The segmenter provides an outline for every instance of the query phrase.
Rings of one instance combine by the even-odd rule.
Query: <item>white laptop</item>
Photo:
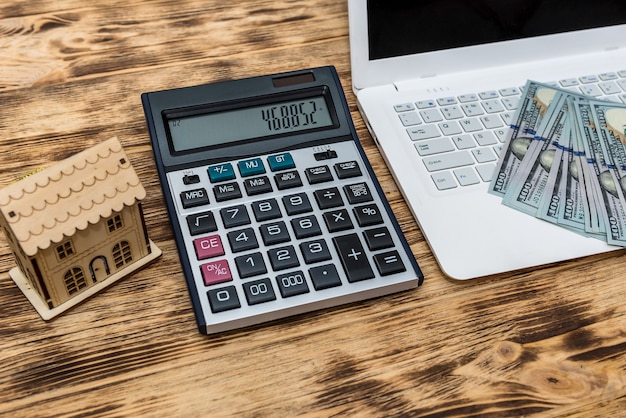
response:
[[[626,46],[626,2],[614,0],[561,0],[517,1],[487,0],[478,2],[444,1],[349,0],[350,43],[353,87],[364,119],[444,273],[454,279],[465,280],[619,249],[597,239],[587,238],[502,205],[499,198],[486,191],[516,102],[516,95],[528,79],[554,83],[590,94],[611,94],[616,101],[626,99]],[[455,157],[447,156],[457,151],[463,151],[478,160],[457,172]],[[432,145],[421,149],[418,142],[450,137],[440,151],[441,142],[433,141]],[[451,171],[454,182],[438,181],[444,171]],[[477,130],[481,125],[489,127],[485,131]],[[490,102],[476,106],[482,99]],[[456,147],[448,150],[451,141]]]

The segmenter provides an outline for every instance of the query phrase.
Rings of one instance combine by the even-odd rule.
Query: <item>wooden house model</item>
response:
[[[52,318],[158,257],[162,253],[148,238],[140,202],[147,194],[117,138],[112,138],[52,166],[22,179],[0,190],[0,225],[4,231],[18,266],[8,273],[44,319]]]

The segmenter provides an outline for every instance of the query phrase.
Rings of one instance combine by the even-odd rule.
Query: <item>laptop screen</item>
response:
[[[474,45],[511,40],[543,35],[622,24],[626,23],[626,0],[367,0],[368,14],[369,58],[373,60]]]

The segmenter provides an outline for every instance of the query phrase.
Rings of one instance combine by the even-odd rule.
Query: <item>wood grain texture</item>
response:
[[[7,274],[14,264],[4,237],[0,239],[0,416],[321,416],[344,415],[373,416],[623,416],[626,409],[626,339],[624,253],[596,256],[465,283],[451,281],[442,274],[359,116],[351,87],[346,2],[325,0],[284,1],[252,0],[229,3],[205,0],[147,1],[7,0],[0,5],[0,99],[0,185],[113,136],[119,137],[148,193],[143,205],[150,236],[164,252],[158,261],[49,323],[42,322]],[[338,68],[362,142],[427,280],[416,290],[308,314],[249,329],[207,337],[198,334],[158,183],[140,100],[141,92],[329,64]]]

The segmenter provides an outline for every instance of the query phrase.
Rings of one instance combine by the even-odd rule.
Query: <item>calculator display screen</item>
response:
[[[255,106],[192,115],[181,117],[171,117],[167,120],[174,151],[179,152],[215,146],[245,140],[299,132],[333,126],[333,120],[324,95],[300,99],[277,102]]]

